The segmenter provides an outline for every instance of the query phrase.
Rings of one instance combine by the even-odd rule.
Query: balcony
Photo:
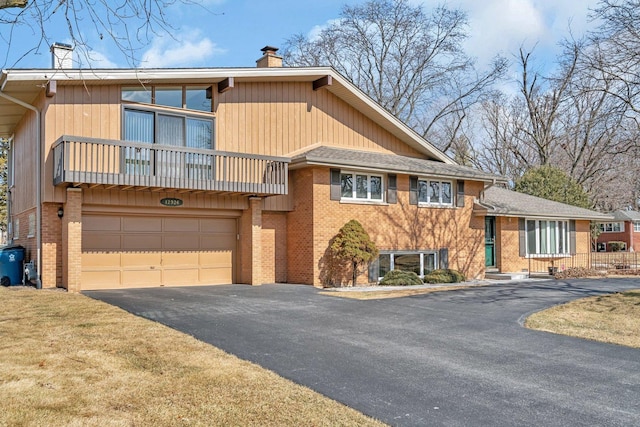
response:
[[[263,195],[287,195],[288,171],[289,158],[245,154],[183,147],[165,146],[116,140],[106,140],[63,135],[53,144],[54,174],[54,186],[66,183],[78,186],[87,185],[92,187],[170,190],[201,191]]]

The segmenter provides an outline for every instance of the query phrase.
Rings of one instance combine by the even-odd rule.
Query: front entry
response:
[[[485,267],[496,267],[495,256],[495,248],[496,226],[495,217],[491,217],[487,216],[489,217],[485,217]]]

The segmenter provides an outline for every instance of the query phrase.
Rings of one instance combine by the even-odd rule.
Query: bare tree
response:
[[[124,0],[116,2],[109,0],[0,0],[0,23],[4,28],[1,42],[5,48],[4,66],[14,66],[26,56],[48,48],[54,42],[63,40],[53,40],[52,36],[55,28],[65,28],[70,41],[83,61],[90,65],[93,51],[92,40],[109,39],[124,55],[128,63],[133,66],[137,65],[139,51],[150,42],[151,38],[159,34],[171,35],[174,30],[170,23],[169,8],[175,4],[196,5],[202,7],[197,0]],[[17,39],[24,36],[24,30],[34,38],[30,48],[21,53],[18,59],[9,64],[9,53],[15,49]]]
[[[310,38],[304,35],[295,35],[287,41],[284,51],[285,62],[290,65],[303,66],[332,66],[340,72],[390,112],[410,125],[418,132],[444,150],[448,150],[460,135],[461,123],[466,119],[469,106],[482,101],[488,89],[505,72],[506,60],[497,57],[485,73],[478,72],[472,59],[463,52],[462,45],[467,36],[467,20],[464,12],[442,6],[436,8],[428,15],[421,6],[415,6],[407,0],[371,0],[363,4],[343,7],[340,19]]]
[[[593,72],[593,78],[603,83],[601,89],[616,97],[619,101],[625,103],[633,113],[632,117],[638,125],[637,116],[640,111],[640,57],[638,53],[640,49],[640,0],[601,0],[597,8],[593,10],[592,18],[600,23],[597,29],[590,34],[590,42],[588,60],[588,66]]]

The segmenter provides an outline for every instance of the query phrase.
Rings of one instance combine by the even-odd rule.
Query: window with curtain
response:
[[[570,233],[568,221],[556,220],[526,220],[526,246],[528,255],[538,254],[547,255],[560,254],[562,255],[570,253],[569,243],[570,239],[569,234]]]
[[[123,117],[123,138],[128,141],[174,147],[183,147],[210,150],[214,148],[213,139],[213,118],[203,118],[182,114],[175,114],[129,107],[125,107]],[[212,174],[212,158],[210,154],[156,150],[152,148],[128,147],[125,151],[125,167],[126,173],[142,175],[148,175],[152,173],[170,177],[184,176],[181,171],[186,168],[186,177],[190,179],[210,179]]]

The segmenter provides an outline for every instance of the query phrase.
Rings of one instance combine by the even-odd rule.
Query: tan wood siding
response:
[[[15,189],[11,193],[11,208],[13,214],[18,214],[36,206],[36,179],[38,175],[37,168],[37,160],[36,143],[37,139],[36,128],[36,114],[28,110],[21,122],[18,126],[13,143],[14,171],[13,169]]]
[[[335,146],[419,156],[417,152],[386,131],[349,105],[328,91],[324,90],[313,91],[310,83],[294,82],[274,82],[270,83],[239,83],[234,89],[218,95],[216,103],[217,149],[267,155],[284,155],[318,143]]]
[[[154,192],[150,191],[136,191],[106,190],[92,189],[94,190],[83,190],[83,204],[99,205],[128,206],[134,208],[156,208],[168,211],[181,212],[171,207],[165,207],[161,205],[160,200],[164,198],[180,198],[183,202],[182,208],[195,209],[223,209],[242,210],[248,208],[247,198],[238,196],[201,193]]]
[[[207,218],[113,215],[85,213],[83,217],[82,258],[82,290],[131,287],[178,286],[233,283],[236,251],[237,220],[233,218]]]
[[[44,195],[45,201],[63,202],[65,197],[64,188],[57,188],[53,186],[53,154],[51,149],[54,142],[62,135],[75,135],[93,138],[114,139],[121,140],[121,121],[120,86],[116,85],[108,86],[66,86],[58,85],[57,94],[51,98],[47,98],[45,112],[45,131],[44,150],[45,158]]]

